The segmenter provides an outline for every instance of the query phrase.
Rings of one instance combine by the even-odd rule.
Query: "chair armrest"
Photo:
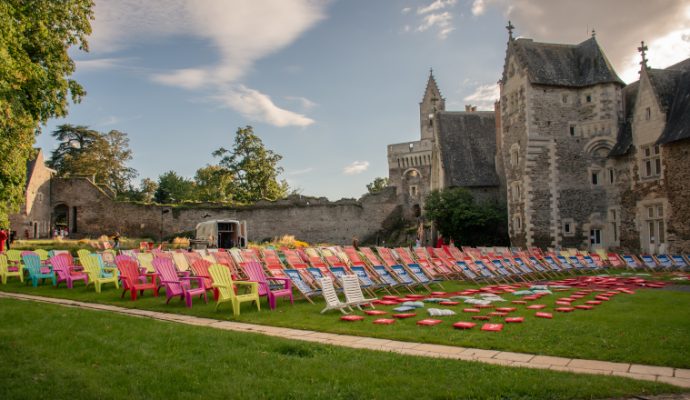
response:
[[[280,281],[287,282],[291,282],[289,278],[273,277],[266,277],[266,280]]]
[[[221,288],[227,288],[231,287],[229,285],[213,283],[212,286],[212,287]]]
[[[258,286],[259,283],[255,281],[235,281],[233,282],[235,285],[248,286]]]

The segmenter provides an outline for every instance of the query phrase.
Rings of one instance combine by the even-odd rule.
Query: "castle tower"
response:
[[[434,134],[434,117],[437,111],[445,111],[445,99],[443,98],[433,75],[433,71],[431,69],[423,98],[420,104],[420,126],[421,138],[422,140],[427,139],[433,140]]]

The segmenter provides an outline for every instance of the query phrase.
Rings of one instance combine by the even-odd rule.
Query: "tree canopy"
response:
[[[433,191],[427,196],[425,206],[426,216],[433,221],[440,233],[447,238],[452,238],[455,242],[463,245],[474,246],[508,245],[506,210],[500,206],[493,203],[477,204],[469,191],[464,188],[452,188],[441,191]]]
[[[390,180],[386,177],[377,177],[370,183],[366,185],[367,189],[370,194],[374,194],[379,192],[388,186]]]
[[[159,176],[158,185],[154,195],[154,200],[158,203],[168,203],[181,202],[187,200],[195,200],[195,183],[191,180],[185,178],[179,175],[174,171],[169,171]]]
[[[42,123],[53,117],[66,116],[68,109],[68,101],[79,102],[85,91],[77,82],[68,78],[75,71],[75,65],[68,52],[69,47],[75,46],[84,51],[89,51],[86,36],[91,33],[90,19],[93,15],[93,0],[39,0],[35,1],[15,0],[2,0],[0,4],[0,129],[2,136],[0,143],[0,226],[7,226],[8,214],[17,210],[22,201],[25,185],[27,160],[31,157],[35,134]]]
[[[217,165],[209,165],[197,170],[194,179],[196,186],[195,190],[197,200],[211,202],[227,202],[233,199],[232,187],[233,179],[232,173],[227,169]]]
[[[232,175],[232,181],[229,185],[234,200],[249,203],[261,200],[276,200],[286,196],[289,189],[287,182],[278,180],[278,175],[284,171],[278,164],[282,156],[266,148],[260,138],[255,134],[251,125],[237,130],[233,147],[230,151],[222,147],[212,154],[220,159],[219,166],[226,169]]]
[[[58,176],[64,177],[85,176],[94,177],[96,183],[107,185],[117,192],[122,193],[128,190],[130,181],[138,174],[135,169],[126,166],[127,161],[132,160],[132,152],[129,148],[129,140],[126,133],[115,130],[105,133],[100,133],[85,126],[75,126],[67,124],[62,124],[51,134],[60,144],[52,153],[48,165],[57,171]]]

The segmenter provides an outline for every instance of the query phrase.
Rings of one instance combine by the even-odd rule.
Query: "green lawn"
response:
[[[679,388],[656,383],[619,378],[497,366],[479,363],[417,357],[291,341],[259,335],[224,331],[93,311],[67,308],[39,303],[0,299],[0,357],[4,370],[0,377],[0,399],[37,398],[60,399],[217,398],[285,399],[296,398],[361,399],[397,398],[401,399],[500,398],[520,399],[541,398],[602,398],[680,392]]]
[[[340,312],[332,311],[321,316],[322,302],[314,305],[298,299],[293,307],[281,299],[276,311],[269,311],[266,301],[262,298],[262,311],[258,312],[247,304],[243,305],[240,321],[253,323],[399,340],[442,344],[558,356],[690,368],[690,293],[653,289],[639,289],[635,295],[620,294],[590,311],[578,311],[566,314],[553,311],[555,298],[565,296],[568,292],[547,296],[535,302],[548,305],[543,311],[552,312],[553,320],[534,318],[535,312],[519,305],[515,316],[525,316],[525,322],[521,324],[507,324],[501,333],[484,332],[477,329],[466,331],[453,330],[451,324],[458,321],[470,321],[470,314],[463,313],[464,304],[445,308],[453,309],[459,314],[451,317],[441,317],[443,323],[433,327],[422,327],[415,324],[417,320],[428,317],[422,309],[416,318],[397,321],[393,326],[372,325],[373,317],[366,317],[365,321],[350,323],[339,321]],[[135,302],[120,298],[120,293],[111,286],[98,295],[91,286],[87,291],[80,282],[74,290],[44,286],[34,288],[12,281],[4,286],[0,285],[0,290],[33,294],[144,309],[222,319],[232,319],[229,305],[223,305],[220,312],[215,312],[212,299],[207,306],[199,299],[195,299],[193,309],[187,309],[182,302],[175,299],[167,306],[164,295],[155,299],[149,293]],[[444,284],[448,292],[472,286],[449,282]],[[579,304],[593,297],[589,296],[573,304]],[[505,295],[505,299],[516,299],[514,295]],[[392,307],[377,306],[389,312]]]

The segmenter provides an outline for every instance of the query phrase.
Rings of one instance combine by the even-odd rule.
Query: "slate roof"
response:
[[[445,173],[445,183],[447,187],[475,187],[498,186],[499,182],[495,167],[496,140],[494,112],[437,112],[437,124],[438,144]]]
[[[633,144],[632,135],[632,116],[634,109],[639,85],[639,81],[636,81],[623,88],[622,95],[624,100],[625,114],[625,118],[620,127],[616,143],[609,153],[609,156],[621,156],[627,154]]]
[[[509,45],[510,49],[527,69],[530,82],[534,84],[570,87],[585,87],[603,83],[617,83],[624,86],[624,83],[618,76],[594,38],[593,37],[577,45],[569,45],[534,42],[533,40],[523,38],[512,40]],[[506,73],[504,68],[503,82],[506,80]]]
[[[663,132],[657,142],[659,144],[664,144],[690,138],[690,71],[683,71],[677,77],[677,84],[673,100],[667,115],[667,122]]]

